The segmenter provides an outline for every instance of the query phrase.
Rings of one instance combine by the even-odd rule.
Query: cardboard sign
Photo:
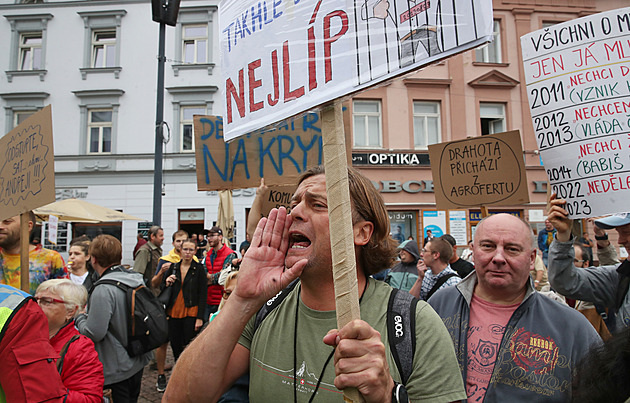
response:
[[[291,185],[277,186],[271,186],[268,190],[265,198],[262,205],[261,211],[262,215],[266,217],[271,210],[271,209],[276,208],[283,206],[289,210],[290,210],[291,200],[297,188],[296,183]]]
[[[510,205],[528,203],[529,199],[519,130],[501,133],[428,146],[435,189],[436,205],[439,209],[462,208],[496,205]]]
[[[16,128],[0,139],[0,220],[26,212],[55,201],[54,155],[53,144],[51,107],[50,105],[31,116]]]
[[[356,92],[491,40],[493,29],[492,0],[454,1],[450,2],[423,0],[411,2],[405,0],[321,1],[277,0],[273,1],[235,0],[223,0],[219,8],[221,60],[224,83],[221,87],[227,140],[308,110],[334,99]]]
[[[229,143],[224,142],[223,121],[222,116],[194,116],[194,126],[196,157],[196,166],[198,190],[219,190],[258,187],[263,176],[267,186],[294,184],[302,173],[312,167],[323,164],[323,143],[321,131],[321,123],[318,113],[309,113],[298,118],[287,121],[282,125],[252,132]],[[349,150],[346,155],[351,156]],[[347,147],[352,143],[347,142]]]
[[[566,208],[571,218],[581,218],[628,211],[627,201],[630,196],[630,159],[627,151],[630,146],[630,39],[630,8],[624,8],[573,20],[525,35],[521,39],[526,84],[536,139],[552,189],[559,197],[567,200]]]

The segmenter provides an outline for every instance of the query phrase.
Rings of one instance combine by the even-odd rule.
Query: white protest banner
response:
[[[58,217],[54,215],[50,214],[48,218],[48,238],[50,242],[51,243],[56,245],[57,243],[58,227]]]
[[[525,35],[521,39],[527,89],[535,133],[541,155],[553,192],[567,200],[566,208],[572,218],[583,218],[628,210],[626,199],[630,196],[630,156],[627,151],[630,146],[630,7],[593,15],[559,24]]]
[[[226,141],[318,106],[336,98],[356,92],[483,43],[491,40],[493,25],[492,0],[445,1],[437,0],[361,0],[329,1],[277,0],[273,1],[223,0],[220,6],[220,40],[223,81],[222,90]]]

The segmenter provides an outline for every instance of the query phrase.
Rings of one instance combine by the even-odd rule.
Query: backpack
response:
[[[137,287],[131,287],[119,281],[104,278],[100,280],[95,284],[94,288],[101,284],[108,284],[113,285],[124,291],[126,295],[126,309],[128,313],[127,341],[119,340],[125,347],[130,357],[139,356],[155,349],[168,341],[168,323],[164,307],[151,290],[143,284]]]
[[[415,328],[416,324],[415,315],[418,300],[409,293],[393,288],[388,301],[387,316],[387,322],[388,342],[390,349],[398,370],[401,376],[402,384],[406,384],[413,370],[413,360],[416,348],[416,339]],[[296,285],[299,280],[295,280],[268,301],[263,306],[256,315],[254,326],[254,333],[262,322],[272,310],[281,304],[281,303]]]

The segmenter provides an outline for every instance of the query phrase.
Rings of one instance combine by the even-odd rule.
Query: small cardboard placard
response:
[[[290,210],[291,200],[297,188],[296,184],[291,185],[287,185],[273,186],[269,187],[267,193],[264,198],[261,210],[261,214],[266,217],[273,208],[277,208],[284,206],[288,210]]]
[[[529,202],[522,147],[519,130],[506,132],[428,146],[429,150],[435,189],[436,203],[438,209],[449,209],[496,205],[517,205]]]
[[[31,116],[21,124],[0,139],[0,220],[24,213],[55,201],[54,153],[53,144],[51,105],[48,106]]]

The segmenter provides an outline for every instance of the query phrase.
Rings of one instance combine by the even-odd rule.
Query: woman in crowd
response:
[[[165,281],[167,287],[172,287],[166,308],[166,312],[169,319],[169,337],[175,359],[176,361],[185,347],[195,336],[203,325],[203,317],[207,295],[207,280],[203,264],[193,260],[198,246],[195,241],[188,239],[182,243],[181,256],[181,261],[171,265],[170,272]]]
[[[90,257],[88,251],[90,240],[86,235],[73,239],[70,244],[69,255],[69,259],[67,265],[70,279],[76,284],[83,285],[89,293],[96,280],[96,275],[90,263]]]
[[[54,279],[43,282],[37,289],[35,297],[47,318],[49,326],[49,340],[51,345],[60,356],[56,363],[64,385],[68,390],[68,397],[65,402],[103,402],[103,367],[99,359],[93,343],[88,337],[80,335],[74,324],[74,318],[85,307],[87,300],[87,291],[82,285],[78,285],[67,279]]]

